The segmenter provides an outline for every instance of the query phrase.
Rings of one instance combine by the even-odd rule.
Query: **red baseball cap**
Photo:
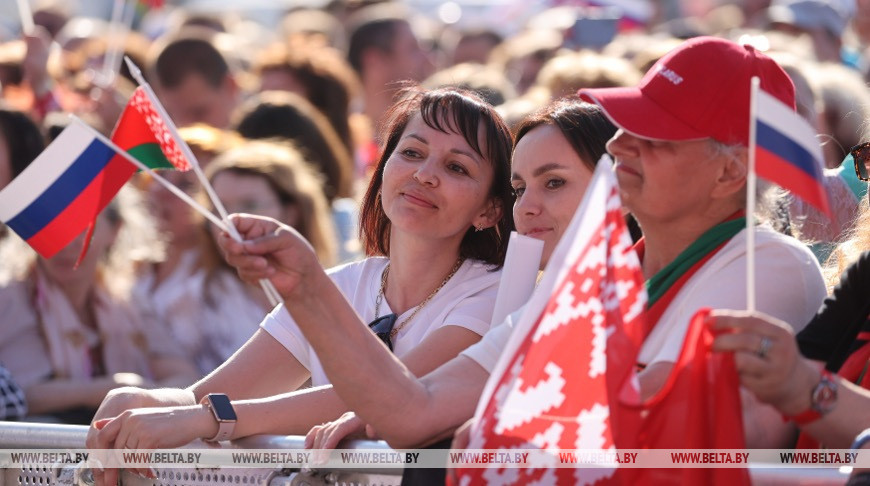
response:
[[[687,41],[661,58],[646,74],[636,88],[617,88],[581,89],[578,94],[583,99],[600,105],[610,120],[625,131],[642,138],[676,141],[712,138],[724,143],[748,145],[749,129],[750,80],[754,76],[760,77],[760,87],[793,109],[795,108],[794,85],[783,69],[772,59],[750,46],[742,46],[731,41],[712,37],[697,37]]]

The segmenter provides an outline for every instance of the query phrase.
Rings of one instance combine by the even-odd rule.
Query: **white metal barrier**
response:
[[[369,468],[330,470],[317,470],[304,467],[299,469],[258,468],[163,468],[157,471],[158,477],[154,480],[128,473],[121,474],[123,486],[291,486],[362,485],[383,486],[398,485],[401,479],[402,469],[373,469]],[[87,427],[55,424],[0,422],[0,449],[84,449]],[[59,465],[55,467],[24,467],[0,471],[0,486],[93,486],[93,479],[89,470],[81,465]],[[754,485],[824,486],[843,485],[847,478],[846,473],[831,469],[818,469],[773,467],[763,464],[750,464],[750,474]],[[224,448],[253,449],[303,449],[304,436],[254,436],[220,445]],[[383,441],[350,441],[341,445],[345,449],[355,449],[393,451]],[[185,448],[205,448],[202,443],[193,443]]]
[[[361,485],[383,486],[398,485],[401,480],[402,469],[373,469],[369,468],[332,470],[320,470],[307,468],[293,469],[274,469],[258,467],[246,468],[167,468],[157,470],[157,479],[153,480],[129,473],[122,473],[121,480],[124,486],[310,486],[333,485]],[[0,422],[0,449],[84,449],[88,428],[84,426],[32,423]],[[25,467],[0,471],[0,486],[93,486],[91,471],[81,465],[59,465],[55,467]],[[267,436],[263,435],[246,438],[219,445],[224,448],[255,449],[303,449],[304,436]],[[382,441],[348,441],[342,448],[391,451],[390,447]],[[184,448],[203,448],[212,447],[195,442]]]

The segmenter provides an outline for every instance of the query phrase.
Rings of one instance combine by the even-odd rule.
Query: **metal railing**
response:
[[[323,470],[306,467],[295,469],[284,469],[259,467],[243,468],[181,468],[165,467],[157,470],[157,479],[153,480],[134,474],[123,472],[120,481],[126,486],[309,486],[332,485],[400,485],[402,469],[391,468],[373,469],[369,467],[352,468],[346,467],[339,470]],[[88,428],[84,426],[55,424],[0,422],[0,449],[84,449]],[[43,467],[10,468],[0,471],[0,486],[93,486],[91,471],[81,465],[59,465],[55,467]],[[261,435],[219,444],[221,448],[271,450],[304,449],[304,436],[281,436]],[[383,441],[349,441],[341,445],[345,449],[354,450],[358,449],[392,451],[390,447]],[[216,446],[195,441],[181,449],[202,449]]]
[[[257,467],[247,468],[166,468],[157,471],[157,479],[152,480],[130,473],[122,473],[121,480],[124,486],[293,486],[358,485],[387,486],[400,484],[402,468],[374,469],[367,467],[328,470],[307,468],[287,469]],[[84,449],[88,427],[84,426],[32,423],[0,422],[0,449]],[[80,465],[59,465],[55,467],[25,467],[0,470],[0,486],[93,486],[93,480],[88,469]],[[750,464],[750,474],[754,485],[824,486],[843,485],[847,478],[847,472],[828,469],[773,467],[768,464]],[[221,448],[240,449],[267,449],[282,450],[303,449],[304,437],[262,435],[220,444]],[[393,451],[385,442],[357,440],[343,443],[343,449]],[[197,441],[182,448],[199,449],[211,447]]]

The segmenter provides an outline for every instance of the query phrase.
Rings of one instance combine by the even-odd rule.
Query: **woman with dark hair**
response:
[[[4,187],[22,172],[43,150],[45,146],[45,140],[38,126],[28,115],[20,111],[0,106],[0,190]]]
[[[471,417],[484,386],[506,343],[515,320],[522,312],[517,311],[485,335],[483,339],[422,379],[413,378],[401,365],[379,349],[376,342],[356,343],[353,350],[346,348],[344,344],[320,348],[325,336],[354,333],[359,324],[347,323],[336,315],[330,315],[329,324],[315,328],[298,319],[301,327],[321,357],[337,391],[352,410],[334,422],[314,427],[308,435],[307,444],[313,448],[332,448],[346,436],[361,432],[365,421],[395,448],[417,447],[451,436],[454,430]],[[540,268],[546,266],[560,238],[569,225],[590,181],[597,162],[606,151],[605,143],[617,131],[598,106],[572,99],[558,101],[526,118],[519,126],[513,151],[511,183],[516,196],[513,215],[518,233],[545,241]],[[299,306],[291,306],[295,298],[291,295],[299,291],[285,284],[278,286],[293,314],[300,312]],[[256,266],[240,265],[240,273],[251,277],[256,274]],[[365,379],[375,370],[380,378],[374,381]],[[347,366],[364,355],[365,363]],[[240,264],[240,258],[230,257],[231,263]],[[242,227],[259,222],[245,221]],[[298,264],[284,268],[301,268]],[[277,259],[277,251],[269,255]],[[276,269],[271,276],[282,272]]]
[[[0,190],[6,186],[26,168],[45,148],[45,140],[39,128],[33,120],[25,113],[14,109],[7,108],[0,103]],[[0,240],[7,234],[7,227],[0,222]]]
[[[236,114],[234,125],[239,134],[248,139],[261,139],[276,138],[292,140],[303,151],[307,159],[325,176],[324,192],[331,203],[335,198],[353,197],[353,162],[350,154],[325,116],[305,99],[294,93],[282,91],[268,91],[259,93],[242,105]]]
[[[324,175],[323,190],[329,202],[338,243],[338,256],[340,263],[360,259],[357,231],[358,207],[355,188],[353,159],[326,117],[304,98],[294,93],[282,91],[266,91],[258,94],[241,107],[237,114],[237,130],[244,137],[250,139],[278,138],[292,141],[303,153],[308,161]]]
[[[349,120],[352,100],[360,92],[359,82],[354,71],[339,50],[302,38],[294,38],[285,42],[277,44],[263,51],[252,69],[260,80],[260,91],[281,90],[293,92],[308,100],[324,114],[349,153],[355,152]]]
[[[505,124],[492,107],[470,93],[454,89],[406,92],[392,108],[386,129],[385,146],[363,204],[361,228],[369,258],[324,272],[358,320],[372,321],[373,330],[362,329],[388,347],[416,376],[423,376],[477,341],[489,328],[509,232],[514,228],[508,208],[512,203],[508,163],[512,139]],[[229,439],[265,432],[287,434],[307,432],[311,426],[336,418],[348,409],[329,386],[318,356],[282,304],[264,319],[261,330],[217,370],[186,391],[125,390],[105,400],[99,415],[115,419],[95,422],[88,443],[96,447],[174,447],[199,437]],[[217,437],[217,424],[211,411],[197,403],[211,392],[226,392],[232,399],[238,419],[234,430]],[[266,399],[260,398],[293,391],[310,378],[317,389]],[[155,411],[130,407],[183,405]],[[344,337],[356,346],[366,339],[351,334]],[[273,219],[249,216],[266,224]],[[304,251],[312,250],[306,241]]]

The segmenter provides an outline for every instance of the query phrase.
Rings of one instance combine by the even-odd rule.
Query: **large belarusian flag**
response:
[[[158,114],[142,87],[138,87],[135,91],[124,110],[112,134],[111,140],[144,164],[154,169],[173,168],[184,171],[192,168],[169,131],[164,120]]]

